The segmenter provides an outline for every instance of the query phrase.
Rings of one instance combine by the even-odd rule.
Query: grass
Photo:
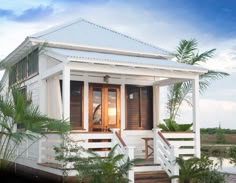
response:
[[[201,134],[201,150],[202,154],[204,154],[210,156],[217,157],[221,157],[228,158],[229,149],[231,145],[235,145],[236,143],[236,134],[224,134],[225,142],[224,144],[217,144],[217,141],[216,134]]]
[[[216,134],[201,134],[201,144],[217,144]],[[224,134],[225,140],[226,140],[225,144],[236,144],[236,134]]]

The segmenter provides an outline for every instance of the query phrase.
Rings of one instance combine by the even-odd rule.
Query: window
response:
[[[17,63],[11,67],[9,75],[9,85],[13,84],[18,81],[21,81],[28,78],[29,77],[34,75],[38,73],[38,48],[25,57]]]
[[[11,67],[9,73],[9,85],[10,85],[14,84],[17,80],[16,69],[16,65],[15,65]]]
[[[38,49],[36,49],[28,55],[28,76],[31,76],[37,73],[38,73]]]
[[[70,114],[71,128],[74,129],[82,129],[83,125],[82,120],[83,122],[83,82],[77,81],[71,81],[70,101]]]
[[[153,128],[153,93],[152,86],[147,86],[143,87],[137,86],[127,85],[126,88],[126,128],[129,129],[133,130],[138,129],[143,129],[148,130]]]
[[[27,72],[27,59],[26,57],[23,59],[19,62],[18,61],[17,68],[17,75],[18,73],[17,78],[17,80],[21,81],[22,80],[28,77],[26,76],[28,75]]]

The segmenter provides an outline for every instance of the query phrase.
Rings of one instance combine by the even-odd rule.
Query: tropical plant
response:
[[[180,172],[178,176],[174,176],[170,178],[178,178],[180,182],[181,183],[223,183],[224,181],[224,176],[221,174],[216,170],[218,165],[213,162],[213,160],[211,160],[207,157],[205,156],[200,157],[202,158],[198,158],[194,157],[186,160],[182,157],[176,159],[176,163],[177,163],[180,169]],[[207,178],[213,177],[211,176],[215,176],[214,179],[210,180]]]
[[[163,119],[164,123],[159,124],[159,128],[163,129],[161,130],[164,131],[189,131],[191,128],[193,124],[192,123],[190,124],[179,124],[175,121],[171,119],[164,119],[164,121]]]
[[[69,129],[68,122],[52,119],[49,118],[41,114],[38,108],[31,103],[27,101],[27,98],[23,92],[16,86],[8,87],[6,94],[0,96],[0,171],[5,170],[10,166],[11,162],[13,162],[27,150],[26,147],[21,154],[16,154],[16,151],[23,142],[29,140],[30,144],[28,144],[28,147],[32,146],[33,144],[43,136],[45,132],[50,131],[57,131],[61,133],[67,132]],[[20,129],[17,129],[17,125],[21,127]]]
[[[126,158],[124,154],[116,154],[116,149],[118,145],[113,146],[110,151],[106,157],[102,157],[98,154],[92,151],[86,150],[81,147],[77,146],[77,147],[69,145],[65,147],[59,148],[55,148],[57,155],[57,160],[62,161],[67,168],[69,164],[73,163],[72,167],[78,172],[78,178],[80,182],[99,183],[105,183],[103,182],[112,183],[129,183],[128,175],[128,171],[133,167],[135,163],[141,161],[137,159],[133,160]]]
[[[216,49],[212,49],[204,52],[203,53],[199,53],[198,44],[196,40],[194,39],[190,39],[192,40],[181,40],[175,54],[175,59],[176,57],[177,62],[192,65],[198,65],[204,63],[206,63],[208,59],[212,57],[214,54]],[[183,102],[186,102],[191,105],[191,98],[190,94],[192,90],[192,84],[189,80],[185,82],[179,83],[172,85],[168,88],[168,96],[167,107],[170,119],[175,119],[175,118],[178,113],[180,107]],[[200,75],[199,81],[200,93],[201,93],[208,88],[213,80],[217,80],[229,75],[228,73],[209,70],[207,73]]]

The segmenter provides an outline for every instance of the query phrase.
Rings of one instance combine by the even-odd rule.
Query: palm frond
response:
[[[175,55],[177,62],[183,63],[191,65],[196,65],[200,63],[205,63],[210,58],[214,55],[216,49],[212,49],[204,52],[203,53],[199,53],[197,40],[196,42],[195,38],[190,40],[181,40],[178,47],[177,48]],[[167,101],[166,106],[167,104],[167,110],[169,114],[169,118],[171,119],[175,119],[183,102],[187,102],[191,107],[191,95],[189,95],[192,91],[192,82],[188,81],[189,82],[178,83],[173,85],[168,88]],[[228,73],[209,70],[210,71],[202,75],[200,75],[199,79],[199,83],[200,93],[202,94],[210,85],[212,81],[221,79],[229,75]]]
[[[190,58],[190,62],[186,64],[194,65],[198,65],[200,63],[204,63],[210,58],[214,56],[216,49],[212,49],[207,51],[206,51],[200,54],[198,53],[194,54],[192,58]]]
[[[176,54],[175,55],[177,59],[177,62],[184,63],[188,63],[189,61],[189,57],[190,59],[193,55],[193,53],[196,49],[197,50],[198,43],[197,42],[195,39],[190,39],[192,40],[181,40],[178,47],[177,48]]]

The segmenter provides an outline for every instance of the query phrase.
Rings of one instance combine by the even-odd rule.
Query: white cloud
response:
[[[217,100],[213,99],[201,99],[199,103],[199,119],[201,128],[212,127],[217,127],[220,123],[222,128],[232,128],[236,129],[236,124],[234,121],[235,117],[236,101]],[[187,123],[192,122],[192,108],[186,104],[182,105],[179,113],[180,115],[176,118],[177,122],[183,123]]]

